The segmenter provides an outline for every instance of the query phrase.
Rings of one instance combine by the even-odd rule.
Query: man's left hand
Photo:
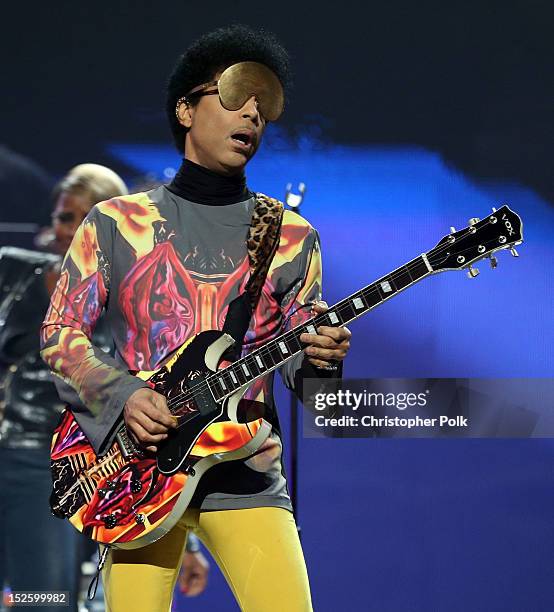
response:
[[[317,335],[305,333],[300,336],[300,340],[308,345],[304,352],[307,356],[310,363],[316,367],[326,369],[332,369],[334,363],[342,361],[345,357],[350,347],[350,342],[351,332],[345,327],[321,326],[317,328]],[[315,315],[324,314],[329,308],[326,302],[318,301],[312,307],[312,313]]]

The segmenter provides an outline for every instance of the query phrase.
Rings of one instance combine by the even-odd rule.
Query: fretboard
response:
[[[216,401],[220,401],[231,395],[237,390],[270,372],[292,358],[307,346],[299,340],[303,333],[316,334],[318,326],[343,326],[366,313],[418,281],[422,280],[432,272],[424,254],[334,305],[324,314],[318,315],[274,339],[225,368],[209,376],[206,381]]]

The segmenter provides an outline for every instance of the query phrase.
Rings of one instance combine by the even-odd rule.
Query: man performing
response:
[[[166,357],[197,333],[210,329],[242,329],[242,356],[327,308],[323,303],[314,304],[321,296],[321,261],[317,233],[304,219],[286,210],[282,216],[279,242],[253,309],[240,327],[241,300],[253,269],[248,253],[263,232],[259,224],[279,206],[273,199],[248,191],[243,170],[258,148],[267,122],[276,120],[282,112],[288,75],[288,54],[272,36],[239,25],[214,31],[195,42],[180,59],[168,83],[167,111],[177,147],[185,158],[171,185],[98,204],[79,229],[69,251],[42,330],[42,355],[55,373],[72,387],[59,389],[99,456],[111,445],[121,412],[132,438],[146,450],[154,453],[176,423],[163,397],[127,371],[155,370]],[[190,505],[177,525],[158,542],[133,550],[111,550],[103,574],[107,611],[168,612],[188,530],[200,537],[220,567],[241,609],[252,612],[312,610],[309,583],[284,476],[279,423],[272,395],[273,374],[254,382],[246,396],[266,404],[266,419],[274,426],[270,437],[253,457],[215,465],[202,479]],[[314,333],[301,336],[307,348],[279,369],[288,388],[298,390],[303,377],[337,376],[350,344],[348,329],[322,326]],[[109,357],[90,343],[91,331],[104,308],[116,346],[116,359]]]

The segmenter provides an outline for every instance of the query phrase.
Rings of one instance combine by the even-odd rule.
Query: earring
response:
[[[183,96],[177,100],[175,111],[176,116],[178,120],[180,120],[179,113],[179,109],[180,105],[184,103],[185,104],[188,106],[188,102],[187,98]]]

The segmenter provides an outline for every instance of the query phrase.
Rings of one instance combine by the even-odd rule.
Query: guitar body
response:
[[[168,400],[168,405],[177,416],[179,425],[160,446],[157,454],[142,452],[133,445],[122,425],[108,452],[98,457],[71,412],[66,409],[53,436],[51,451],[51,465],[53,488],[50,502],[54,515],[68,519],[80,532],[99,542],[121,548],[138,548],[158,540],[174,526],[188,506],[201,477],[211,467],[222,462],[245,458],[254,454],[271,433],[271,426],[263,417],[263,404],[242,399],[247,384],[222,402],[216,402],[204,380],[216,370],[222,355],[232,343],[232,338],[218,331],[207,331],[196,336],[180,348],[156,372],[139,372],[135,373]]]

